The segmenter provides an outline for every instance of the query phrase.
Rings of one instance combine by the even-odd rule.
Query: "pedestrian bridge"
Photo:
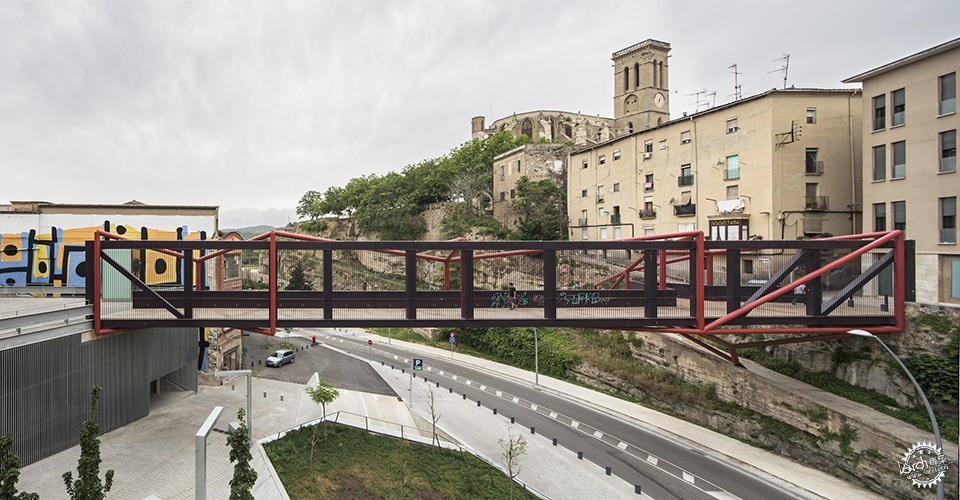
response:
[[[678,333],[735,362],[737,348],[842,337],[849,328],[866,329],[877,334],[903,331],[905,301],[913,300],[913,244],[897,231],[797,241],[705,241],[701,231],[609,241],[335,241],[274,230],[247,241],[133,241],[102,231],[87,246],[87,297],[94,307],[94,323],[97,334],[151,327],[233,327],[270,334],[291,327],[464,327],[528,326],[663,331]],[[780,334],[774,340],[731,344],[725,335]],[[518,291],[512,302],[507,291],[512,283]],[[801,283],[806,287],[803,296],[793,293]]]

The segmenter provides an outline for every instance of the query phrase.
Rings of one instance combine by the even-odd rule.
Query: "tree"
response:
[[[326,431],[325,420],[326,414],[325,405],[334,401],[339,397],[339,390],[319,379],[316,386],[306,386],[305,391],[315,403],[321,405],[323,417],[323,421],[319,425],[323,426],[323,438],[326,439]],[[317,442],[316,431],[316,426],[314,426],[313,433],[313,438],[311,442],[311,460],[315,446]]]
[[[517,197],[512,203],[515,212],[518,216],[518,221],[514,236],[518,239],[527,240],[563,240],[567,238],[566,193],[552,181],[547,179],[536,181],[531,181],[525,176],[519,179],[516,186]]]
[[[79,438],[81,451],[77,469],[78,476],[75,482],[70,471],[64,473],[62,477],[69,495],[71,499],[84,500],[101,500],[112,487],[114,474],[114,470],[107,470],[102,484],[99,476],[101,463],[99,434],[100,426],[96,421],[98,402],[103,387],[97,385],[92,385],[91,392],[90,417],[82,425]]]
[[[35,493],[18,492],[16,486],[20,473],[21,458],[12,451],[13,440],[11,434],[5,434],[0,437],[0,499],[7,500],[38,500],[40,496]]]
[[[291,270],[289,280],[285,290],[312,290],[312,288],[306,277],[302,260],[298,259],[294,264]]]
[[[231,463],[236,462],[233,476],[230,482],[230,500],[254,500],[251,491],[257,479],[258,475],[254,468],[249,464],[252,459],[251,449],[251,442],[247,425],[244,419],[245,413],[242,408],[238,410],[239,427],[227,437],[227,444],[230,448],[229,459]]]
[[[437,412],[435,397],[432,387],[429,387],[429,398],[428,403],[431,417],[432,429],[432,434],[433,438],[432,443],[435,443],[439,448],[440,444],[439,436],[437,434],[437,424],[441,417]]]
[[[508,475],[511,480],[510,487],[510,498],[513,499],[513,482],[520,472],[519,458],[526,453],[527,442],[521,434],[514,438],[508,429],[508,440],[499,439],[498,441],[503,451],[501,456],[507,469]]]

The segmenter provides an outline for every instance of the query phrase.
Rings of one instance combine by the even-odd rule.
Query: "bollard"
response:
[[[641,484],[637,483],[636,485],[635,483],[635,494],[642,494]]]
[[[558,444],[558,438],[553,438],[552,441],[553,446],[557,446]]]
[[[436,382],[436,387],[438,388],[440,387],[440,383],[438,382]]]
[[[231,384],[231,390],[235,390],[235,384]],[[222,385],[222,380],[221,383]]]
[[[466,393],[463,393],[463,400],[466,400],[467,396]]]
[[[385,364],[382,360],[381,362],[381,366],[385,366]]]
[[[515,422],[515,417],[510,417],[511,424],[514,424]]]
[[[405,368],[402,368],[401,371],[402,374],[405,373]]]
[[[392,363],[391,365],[391,369],[394,370],[395,368],[395,367]]]
[[[492,410],[494,415],[497,415],[498,411],[497,408],[493,408],[493,410]]]
[[[453,392],[452,387],[449,388],[449,393],[452,394]]]
[[[578,459],[582,460],[583,458],[583,452],[581,451],[577,451]]]
[[[608,466],[605,468],[605,472],[607,476],[610,476],[612,473],[612,467]]]
[[[280,400],[281,402],[285,399],[284,398],[283,394],[280,394]]]
[[[477,406],[479,407],[481,406],[481,402],[479,399],[477,402]]]
[[[417,376],[415,372],[412,372],[412,376],[413,378],[417,378]]]
[[[530,429],[531,434],[535,434],[535,427],[533,426],[531,426]]]
[[[263,393],[263,397],[265,398],[267,397],[267,393],[265,390]]]

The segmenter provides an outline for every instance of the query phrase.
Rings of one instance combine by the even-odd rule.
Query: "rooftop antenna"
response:
[[[699,112],[701,103],[705,102],[700,97],[706,94],[708,90],[704,89],[697,92],[689,94],[686,94],[686,96],[696,96],[696,108],[695,112]]]
[[[727,68],[733,70],[732,72],[735,78],[734,95],[734,99],[738,100],[742,98],[741,87],[738,80],[738,76],[743,73],[738,72],[738,66],[735,62]]]
[[[712,91],[710,92],[705,94],[705,98],[711,99],[710,104],[708,109],[714,107],[715,107],[716,95],[716,91]],[[706,99],[705,100],[705,105],[706,103]]]
[[[788,76],[789,62],[790,55],[785,53],[781,58],[774,60],[774,62],[782,62],[781,68],[774,70],[767,72],[769,73],[782,72],[783,76],[783,88],[785,89],[787,85]]]

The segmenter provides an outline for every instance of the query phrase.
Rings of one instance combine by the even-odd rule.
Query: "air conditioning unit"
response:
[[[644,152],[643,155],[643,159],[649,159],[652,157],[652,153],[648,152]]]

